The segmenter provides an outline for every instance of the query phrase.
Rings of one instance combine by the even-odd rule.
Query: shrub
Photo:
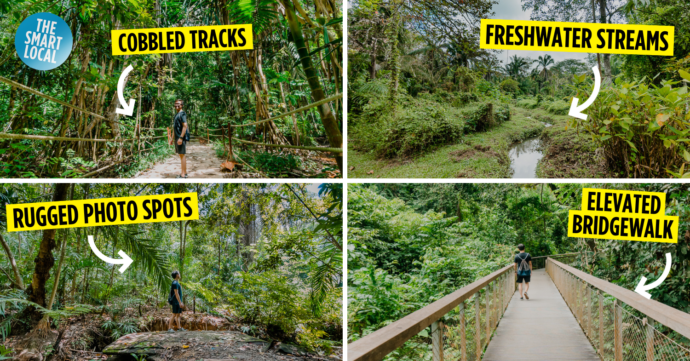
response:
[[[458,89],[462,92],[467,92],[474,88],[477,81],[477,75],[468,68],[464,67],[458,67],[455,71],[454,78],[457,78],[458,84]]]
[[[508,105],[502,104],[496,107],[495,111],[494,116],[496,120],[499,124],[510,120],[511,116],[510,113],[510,109]]]
[[[491,103],[481,104],[476,110],[469,110],[465,112],[465,119],[471,130],[480,131],[485,131],[501,123],[510,119],[509,107],[503,105],[495,106]]]
[[[479,101],[479,97],[476,94],[468,92],[463,92],[459,93],[456,93],[453,101],[452,104],[455,107],[462,107],[472,102],[474,102]]]
[[[278,154],[263,152],[244,151],[239,154],[240,158],[246,162],[251,166],[271,176],[279,175],[286,170],[297,169],[301,167],[301,162],[300,158],[291,154]],[[221,145],[220,150],[224,157],[227,152],[223,150]],[[217,154],[220,151],[216,150]]]
[[[517,105],[519,107],[527,109],[533,109],[537,108],[538,104],[537,100],[531,99],[520,99],[522,100],[518,100]]]
[[[384,157],[407,156],[422,152],[434,146],[456,141],[463,135],[463,127],[450,121],[441,107],[426,107],[414,109],[406,109],[388,124],[384,141],[377,146],[377,154]]]
[[[519,85],[518,82],[510,78],[508,78],[501,82],[500,86],[499,86],[502,91],[509,93],[514,94],[518,93],[519,89]]]
[[[397,118],[390,113],[390,107],[386,100],[378,100],[365,106],[357,126],[351,128],[352,140],[357,150],[372,151],[377,157],[386,157],[407,156],[423,152],[434,146],[456,141],[462,136],[464,129],[464,123],[451,116],[455,108],[446,106],[444,102],[435,100],[443,97],[443,94],[421,94],[417,99],[409,96],[400,96],[401,103],[398,107]]]
[[[550,113],[557,115],[567,115],[570,109],[571,104],[562,100],[558,100],[551,102],[546,102],[542,103],[542,107]]]
[[[641,82],[623,83],[617,78],[614,85],[602,90],[594,103],[587,111],[587,120],[572,119],[571,124],[587,131],[602,148],[609,167],[614,171],[627,177],[646,178],[665,177],[669,175],[689,177],[690,173],[683,174],[690,162],[690,154],[687,149],[690,144],[690,113],[686,110],[690,101],[690,96],[687,91],[687,87],[672,87],[679,82],[663,81],[660,87],[647,85]],[[578,99],[587,99],[589,95],[578,92]],[[690,80],[690,73],[680,72],[684,79]]]

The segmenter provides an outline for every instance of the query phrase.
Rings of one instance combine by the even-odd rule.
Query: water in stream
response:
[[[509,152],[509,157],[511,161],[511,168],[513,172],[512,178],[537,178],[536,171],[538,163],[543,157],[542,151],[540,150],[541,146],[540,136],[538,135],[513,145]],[[545,127],[549,127],[553,124],[542,122]]]
[[[540,149],[541,142],[538,136],[536,137],[530,138],[513,146],[509,151],[509,155],[511,162],[511,168],[513,172],[512,178],[536,178],[536,171],[538,162],[543,156],[543,155]]]

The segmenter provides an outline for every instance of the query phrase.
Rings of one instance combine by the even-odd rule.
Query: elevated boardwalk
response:
[[[531,300],[520,300],[519,292],[515,292],[487,348],[482,360],[496,361],[511,360],[584,360],[599,361],[600,359],[550,277],[542,269],[533,271],[529,293]]]
[[[533,258],[533,272],[529,294],[531,300],[520,300],[516,289],[514,264],[510,264],[348,345],[347,361],[374,361],[400,359],[415,359],[421,355],[418,348],[413,351],[400,347],[413,338],[416,346],[429,341],[432,361],[455,360],[459,361],[500,360],[609,360],[622,361],[633,360],[648,361],[661,360],[690,361],[690,349],[684,345],[690,344],[690,314],[681,311],[581,271],[566,263],[574,263],[580,255],[572,253]],[[400,349],[404,353],[390,354]]]

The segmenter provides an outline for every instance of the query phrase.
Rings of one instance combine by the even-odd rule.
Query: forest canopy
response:
[[[341,169],[342,108],[339,96],[342,92],[342,30],[341,5],[338,1],[264,0],[202,0],[186,1],[170,0],[64,1],[30,0],[4,1],[0,2],[0,24],[4,30],[0,36],[0,164],[3,177],[131,177],[161,160],[172,157],[173,147],[166,145],[166,129],[172,126],[175,100],[182,99],[197,157],[208,161],[210,169],[219,170],[224,159],[236,163],[246,177],[306,177],[336,177]],[[113,30],[163,28],[238,24],[252,24],[253,50],[221,51],[126,55],[114,56],[112,46],[119,41],[110,37]],[[47,11],[59,16],[69,25],[74,41],[73,50],[65,63],[50,71],[38,71],[27,66],[19,58],[13,46],[17,28],[26,16]],[[121,106],[116,89],[121,74],[130,64],[133,68],[126,82],[123,98],[136,100],[132,116],[119,116],[115,109]],[[261,147],[246,142],[269,144]]]

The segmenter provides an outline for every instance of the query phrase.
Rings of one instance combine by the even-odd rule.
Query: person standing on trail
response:
[[[529,299],[527,292],[529,288],[530,281],[532,268],[532,258],[530,254],[525,252],[525,247],[522,243],[517,246],[519,253],[515,257],[514,261],[515,265],[514,265],[517,277],[517,282],[519,285],[520,299],[523,300],[523,280],[525,285],[524,292],[524,298]]]
[[[181,327],[180,321],[180,317],[182,312],[185,307],[182,301],[183,299],[182,291],[180,283],[181,276],[179,271],[173,271],[172,274],[173,281],[172,283],[168,301],[172,306],[172,312],[173,314],[169,322],[169,328],[168,332],[174,332],[174,320],[177,323],[178,331],[187,331]]]
[[[182,110],[183,104],[183,100],[179,99],[175,101],[174,105],[176,112],[174,119],[173,125],[175,136],[175,149],[177,154],[179,154],[181,161],[181,173],[175,178],[186,178],[188,177],[186,169],[186,145],[190,138],[189,133],[186,113]]]

